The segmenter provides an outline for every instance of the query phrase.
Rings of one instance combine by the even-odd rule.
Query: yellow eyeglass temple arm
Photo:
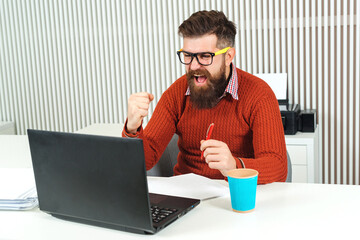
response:
[[[220,50],[214,53],[214,56],[222,54],[226,52],[228,52],[226,51],[232,47],[227,47],[225,48]],[[177,51],[179,52],[183,50],[184,49],[180,49],[180,50]]]
[[[224,52],[228,52],[226,51],[232,47],[227,47],[225,48],[220,50],[214,53],[216,55],[214,56],[221,54],[226,53]]]

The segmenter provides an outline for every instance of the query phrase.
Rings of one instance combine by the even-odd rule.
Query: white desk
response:
[[[360,213],[360,186],[329,185],[298,183],[274,183],[266,185],[258,186],[256,205],[255,211],[245,214],[236,213],[231,210],[229,194],[224,197],[203,201],[196,208],[155,235],[140,235],[61,220],[42,212],[38,209],[20,212],[14,211],[0,211],[0,239],[116,239],[208,239],[270,239],[353,239],[359,238],[358,229]],[[13,154],[12,163],[14,167],[31,166],[30,161],[27,154]],[[5,167],[8,161],[3,161],[0,153],[0,167]],[[109,131],[103,135],[121,134],[121,129],[116,133]]]
[[[255,211],[245,214],[233,212],[230,207],[230,197],[226,196],[210,200],[202,201],[199,206],[155,235],[151,236],[146,236],[86,225],[58,219],[53,217],[38,210],[20,212],[0,211],[0,239],[116,239],[142,239],[146,238],[153,239],[222,239],[226,238],[235,239],[347,239],[353,239],[359,237],[358,230],[360,211],[360,186],[325,185],[298,183],[274,183],[266,185],[259,186]]]
[[[28,139],[26,135],[0,135],[0,167],[5,168],[19,168],[23,167],[27,168],[32,167],[31,157],[29,145],[28,143]]]

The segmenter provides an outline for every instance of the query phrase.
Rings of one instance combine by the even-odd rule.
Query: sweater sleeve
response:
[[[261,96],[256,99],[253,104],[250,111],[250,125],[253,135],[253,140],[254,158],[244,158],[240,156],[247,168],[255,169],[259,172],[258,183],[261,184],[269,183],[279,181],[285,181],[287,176],[287,160],[285,140],[281,116],[277,100],[271,89],[267,85],[262,90]]]

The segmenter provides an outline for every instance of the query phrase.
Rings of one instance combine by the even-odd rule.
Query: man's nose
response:
[[[196,70],[200,68],[201,66],[198,61],[196,57],[195,56],[192,62],[191,62],[189,66],[190,70]]]

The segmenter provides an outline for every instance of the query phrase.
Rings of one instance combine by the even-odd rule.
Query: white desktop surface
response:
[[[25,135],[0,135],[0,168],[27,168],[32,167],[31,157],[30,150],[28,142],[28,137]],[[1,240],[1,234],[0,237]]]
[[[203,201],[193,210],[153,236],[130,233],[61,220],[44,213],[37,209],[30,211],[0,211],[0,239],[141,239],[145,238],[154,239],[221,239],[225,237],[232,239],[334,239],[343,239],[347,237],[352,240],[359,237],[358,231],[360,211],[360,186],[321,185],[317,184],[274,183],[266,185],[258,186],[256,207],[254,211],[246,214],[232,212],[229,196]]]
[[[230,194],[222,197],[203,201],[194,209],[155,235],[142,235],[87,225],[58,219],[37,209],[27,211],[0,211],[0,239],[146,239],[215,239],[319,239],[360,239],[360,234],[358,233],[360,213],[360,186],[314,184],[298,183],[273,183],[258,186],[257,194],[256,207],[254,211],[249,213],[236,213],[231,210]],[[31,167],[28,149],[24,149],[20,154],[12,154],[7,151],[7,159],[3,160],[0,151],[0,167]],[[114,125],[105,135],[121,135],[121,130],[113,132],[115,126],[117,130],[120,125]],[[18,147],[29,147],[24,142],[20,145],[14,141],[5,141],[10,145],[14,144]],[[99,126],[93,126],[90,130],[100,130]],[[89,133],[89,131],[78,131],[84,133]],[[224,180],[220,182],[227,184]],[[11,159],[11,166],[8,165]],[[9,145],[7,149],[11,149]]]

